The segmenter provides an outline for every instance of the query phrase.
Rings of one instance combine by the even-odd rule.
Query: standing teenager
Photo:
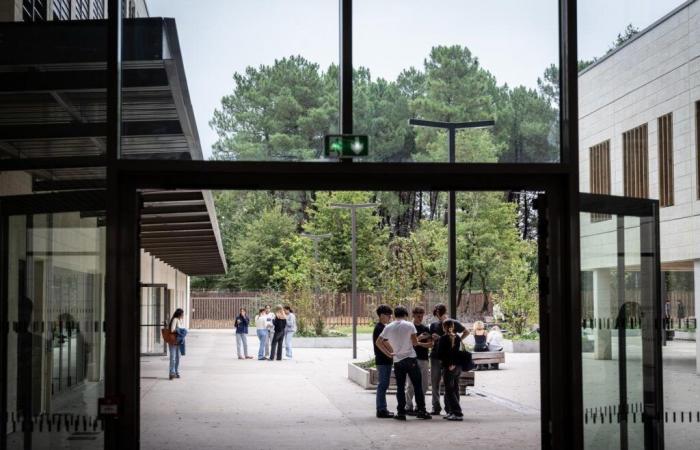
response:
[[[413,324],[416,328],[418,343],[414,347],[417,359],[417,363],[421,373],[421,387],[424,397],[427,392],[430,383],[429,370],[429,349],[433,347],[433,341],[428,327],[423,324],[425,310],[422,306],[417,306],[412,310]],[[414,390],[415,388],[413,384],[409,379],[406,386],[406,415],[415,415],[413,407]]]
[[[291,307],[287,305],[284,308],[287,318],[284,341],[286,357],[289,359],[292,359],[292,339],[297,329],[296,321],[296,317]]]
[[[258,314],[255,319],[256,333],[259,340],[258,360],[265,360],[265,352],[268,339],[267,318],[266,308],[260,308]]]
[[[268,336],[266,341],[265,354],[266,358],[270,356],[270,352],[273,333],[273,321],[276,315],[272,311],[270,305],[266,305],[265,310],[267,318],[266,324],[266,328],[268,332]]]
[[[383,304],[378,306],[376,312],[378,317],[378,321],[374,328],[373,335],[374,350],[376,367],[378,375],[378,383],[376,391],[376,418],[391,418],[395,415],[387,409],[386,392],[389,386],[393,359],[380,350],[377,344],[380,335],[391,319],[392,311],[388,305]]]
[[[441,410],[440,395],[440,384],[442,377],[442,367],[441,362],[438,356],[439,344],[439,338],[445,334],[442,325],[443,321],[448,319],[447,310],[445,304],[437,304],[433,310],[433,315],[438,320],[430,324],[430,332],[432,336],[434,345],[430,357],[430,361],[432,400],[432,415],[440,415]],[[466,337],[468,333],[463,325],[457,321],[454,321],[454,329],[455,333],[463,333],[462,338]],[[450,411],[446,405],[446,411],[449,415]]]
[[[381,333],[376,343],[380,350],[393,358],[393,364],[396,381],[397,412],[394,418],[400,420],[406,420],[406,395],[405,390],[406,378],[408,377],[414,386],[422,386],[421,373],[418,365],[414,348],[418,344],[416,328],[413,323],[408,321],[408,310],[402,306],[397,306],[394,310],[395,321],[387,325]],[[419,419],[432,419],[431,415],[425,411],[425,400],[422,389],[416,389],[415,396],[417,410],[415,416]]]
[[[169,354],[169,379],[180,378],[179,371],[179,365],[180,353],[178,343],[174,344],[168,344]],[[169,329],[171,333],[178,334],[178,329],[182,327],[182,318],[184,314],[184,309],[178,308],[174,313],[169,322]]]
[[[438,355],[442,364],[443,376],[445,388],[445,409],[449,412],[445,419],[452,421],[463,421],[463,416],[459,400],[459,380],[461,373],[461,360],[460,355],[461,339],[455,334],[455,320],[447,319],[442,322],[444,334],[439,338]]]
[[[282,349],[287,321],[285,312],[282,306],[279,305],[275,307],[275,317],[272,322],[273,326],[273,332],[274,332],[271,345],[270,358],[271,361],[275,360],[275,355],[277,360],[282,360]]]
[[[235,321],[235,325],[236,347],[238,359],[253,359],[248,355],[247,336],[248,332],[248,328],[250,320],[247,314],[247,310],[245,308],[241,308]],[[240,351],[242,347],[244,351]]]

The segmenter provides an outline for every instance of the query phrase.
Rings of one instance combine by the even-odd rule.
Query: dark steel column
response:
[[[626,270],[625,259],[625,228],[623,215],[617,215],[617,233],[616,231],[617,251],[617,315],[615,318],[615,326],[618,332],[618,373],[619,407],[620,449],[625,450],[629,449],[628,430],[628,415],[627,378],[626,333],[627,319],[628,313],[626,304],[625,275]]]
[[[450,317],[457,319],[457,306],[456,259],[456,195],[455,191],[449,191],[448,204],[448,290]],[[454,163],[456,159],[456,129],[453,127],[448,128],[449,152],[449,162]]]
[[[340,122],[339,126],[341,134],[353,134],[353,75],[352,52],[352,0],[340,0],[339,16],[340,20],[340,66],[339,70],[340,100]]]
[[[126,219],[119,207],[119,174],[117,166],[121,139],[121,70],[122,26],[122,0],[108,0],[107,11],[108,15],[107,28],[107,136],[106,163],[107,185],[106,231],[105,316],[105,397],[125,399],[128,393],[125,389],[125,380],[134,375],[122,364],[125,351],[121,327],[131,319],[124,315],[120,304],[121,284],[123,280],[119,271],[121,262],[120,253],[122,246],[128,245],[121,237],[120,233],[124,226],[122,221]],[[105,419],[104,449],[111,450],[134,448],[133,442],[138,443],[138,429],[129,425],[139,423],[138,407],[126,409],[126,401],[122,400],[119,405],[119,419]],[[127,381],[126,386],[131,386]]]

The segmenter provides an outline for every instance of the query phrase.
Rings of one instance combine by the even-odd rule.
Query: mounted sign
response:
[[[349,158],[368,155],[368,136],[364,135],[326,135],[324,145],[324,155],[327,157],[335,156],[341,158]]]

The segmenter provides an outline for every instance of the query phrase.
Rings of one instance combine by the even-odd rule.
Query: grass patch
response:
[[[374,325],[357,325],[357,334],[369,334],[373,333]],[[352,335],[352,326],[337,326],[330,329],[340,333],[344,333],[346,335]]]

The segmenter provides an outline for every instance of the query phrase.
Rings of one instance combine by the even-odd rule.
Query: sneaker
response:
[[[449,421],[463,421],[463,417],[462,416],[458,416],[454,414],[453,414],[447,417],[448,422]]]
[[[253,357],[251,356],[246,356],[245,359],[253,359]]]
[[[405,414],[409,416],[413,416],[417,415],[417,411],[415,411],[412,409],[406,409]]]
[[[448,414],[444,416],[441,418],[444,420],[449,420],[450,417],[452,417],[452,414]]]
[[[425,411],[419,411],[415,414],[417,419],[426,420],[432,419],[432,416]]]
[[[397,413],[393,418],[397,420],[404,421],[406,421],[406,416],[405,414]]]
[[[244,357],[240,356],[238,356],[239,361],[240,360],[244,359]]]
[[[169,380],[171,380],[175,378],[176,376],[174,374],[170,374],[169,376]]]
[[[175,377],[179,379],[180,378],[180,374],[178,373],[176,373]]]
[[[441,411],[439,410],[433,410],[428,414],[437,416],[441,415]]]
[[[393,418],[395,414],[387,410],[383,410],[381,411],[377,411],[376,416],[378,418]]]
[[[261,361],[265,360],[267,359],[263,357],[259,357],[258,360]]]

